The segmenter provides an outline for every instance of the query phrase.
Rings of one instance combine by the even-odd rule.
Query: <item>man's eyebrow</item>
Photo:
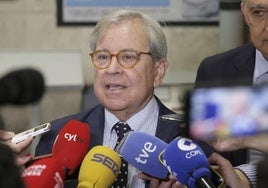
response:
[[[265,9],[265,6],[264,5],[252,3],[253,4],[249,4],[249,10],[251,11],[257,9]],[[266,8],[268,9],[267,6]]]

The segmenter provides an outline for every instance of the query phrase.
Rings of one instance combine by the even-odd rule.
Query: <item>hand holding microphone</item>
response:
[[[169,144],[161,156],[164,163],[169,171],[179,182],[184,184],[191,188],[215,188],[216,186],[212,183],[211,178],[212,177],[208,160],[205,154],[202,150],[194,141],[187,138],[178,137]]]
[[[216,170],[222,175],[225,181],[224,183],[226,186],[227,187],[231,187],[250,188],[251,186],[251,185],[248,178],[247,178],[243,172],[233,167],[231,163],[226,159],[220,155],[216,153],[213,153],[212,155],[208,157],[209,162],[213,164],[218,165],[213,167]]]
[[[45,157],[38,159],[32,163],[28,168],[24,170],[23,174],[23,178],[28,188],[37,188],[35,187],[44,188],[59,188],[63,187],[66,175],[72,175],[74,171],[78,168],[87,152],[89,144],[90,131],[88,124],[72,119],[65,124],[65,125],[59,132],[55,141],[52,149],[52,153],[51,157]]]
[[[107,188],[111,186],[117,176],[120,169],[121,163],[121,159],[117,153],[113,150],[110,148],[103,146],[94,146],[88,153],[84,159],[81,165],[79,173],[78,181],[79,183],[77,188]]]
[[[10,147],[14,154],[15,154],[16,158],[16,164],[19,166],[21,166],[28,162],[32,157],[30,153],[25,155],[26,156],[20,155],[32,142],[34,138],[32,137],[25,140],[24,141],[17,144],[12,143],[11,140],[15,135],[15,133],[13,132],[9,132],[4,130],[0,130],[0,141],[4,144],[5,144]]]
[[[162,140],[156,137],[146,133],[140,132],[131,131],[123,139],[115,150],[130,164],[139,170],[143,172],[138,175],[139,178],[146,181],[150,180],[150,187],[169,187],[184,188],[184,185],[180,184],[174,177],[170,176],[168,171],[166,167],[160,162],[159,157],[160,153],[169,145]]]

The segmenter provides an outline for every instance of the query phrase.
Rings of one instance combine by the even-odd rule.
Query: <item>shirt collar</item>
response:
[[[144,108],[137,113],[135,114],[126,121],[133,131],[134,130],[139,130],[141,126],[146,125],[147,125],[151,118],[155,118],[155,114],[157,113],[158,115],[159,108],[157,104],[156,100],[153,96],[152,98]],[[105,110],[105,125],[106,125],[108,129],[112,130],[113,125],[120,121],[117,117],[106,109]]]
[[[264,57],[260,51],[256,49],[256,54],[255,65],[254,76],[256,79],[263,74],[268,71],[268,62]]]

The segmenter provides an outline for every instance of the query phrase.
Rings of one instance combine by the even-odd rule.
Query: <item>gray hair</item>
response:
[[[147,34],[148,42],[153,61],[154,62],[167,57],[167,44],[165,35],[161,27],[161,26],[156,20],[149,16],[140,12],[133,10],[118,10],[116,11],[111,13],[99,20],[90,37],[90,47],[93,52],[94,50],[95,52],[97,43],[101,40],[102,37],[105,33],[106,28],[111,24],[117,24],[122,22],[126,20],[139,19],[144,26],[145,31]]]

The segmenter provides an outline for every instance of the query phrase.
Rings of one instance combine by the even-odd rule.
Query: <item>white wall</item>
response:
[[[93,79],[93,69],[88,55],[89,49],[89,36],[92,30],[92,26],[86,26],[58,27],[56,17],[56,1],[46,0],[16,0],[0,1],[0,48],[45,49],[73,49],[81,51],[84,74],[83,76],[86,83],[92,83]],[[219,51],[219,30],[218,26],[173,26],[164,28],[168,40],[170,68],[169,72],[182,73],[191,72],[193,76],[198,65],[202,59]],[[179,78],[184,82],[183,78]]]

